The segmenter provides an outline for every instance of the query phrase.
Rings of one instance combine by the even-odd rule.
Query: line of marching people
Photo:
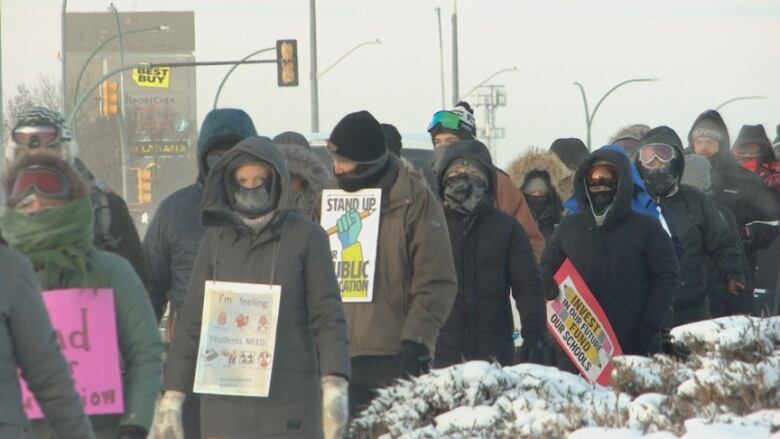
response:
[[[548,152],[530,151],[512,163],[506,173],[495,165],[487,148],[477,139],[472,107],[463,101],[451,109],[435,112],[427,127],[435,150],[431,166],[416,166],[403,157],[399,132],[364,110],[347,115],[333,128],[327,143],[329,164],[319,158],[302,135],[290,131],[271,138],[259,136],[249,115],[238,109],[217,109],[206,115],[198,139],[198,179],[162,201],[141,244],[123,201],[102,185],[78,158],[78,147],[60,113],[35,107],[17,120],[3,181],[4,210],[0,218],[0,276],[0,437],[144,438],[344,437],[349,419],[368,406],[378,390],[396,380],[472,359],[550,364],[577,374],[573,365],[552,340],[546,327],[545,302],[559,296],[553,276],[566,258],[575,266],[603,309],[625,353],[643,355],[662,352],[669,327],[717,316],[751,312],[758,251],[770,246],[777,234],[780,169],[762,126],[745,126],[732,147],[720,114],[705,111],[691,127],[686,145],[671,128],[636,125],[620,130],[606,146],[591,152],[577,139],[557,139]],[[267,398],[193,392],[202,331],[206,284],[211,281],[281,286],[272,378]],[[123,394],[121,413],[86,415],[41,295],[74,289],[90,295],[101,289],[112,289]],[[373,299],[366,303],[342,303],[327,233],[318,223],[321,193],[329,188],[353,192],[371,188],[382,189]],[[17,370],[41,407],[45,418],[27,422]],[[338,233],[348,238],[360,226],[360,217],[339,221]],[[512,302],[520,317],[521,348],[515,351]],[[156,327],[168,307],[167,353]]]

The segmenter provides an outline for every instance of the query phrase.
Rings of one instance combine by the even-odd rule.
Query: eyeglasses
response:
[[[675,156],[675,151],[672,146],[664,144],[650,144],[642,147],[639,151],[639,159],[642,164],[648,164],[656,159],[663,163],[670,163]]]
[[[437,125],[439,125],[446,129],[454,130],[458,130],[462,121],[455,113],[448,111],[444,110],[438,112],[433,115],[432,119],[429,124],[428,128],[428,132],[432,131]]]
[[[12,137],[14,142],[22,146],[33,148],[55,145],[60,142],[60,131],[56,126],[50,125],[37,125],[35,126],[23,126],[15,128],[12,133]]]
[[[56,199],[69,199],[71,192],[70,183],[66,176],[59,171],[55,169],[39,165],[34,165],[29,167],[22,169],[17,176],[12,188],[9,200],[13,202],[18,202],[34,192],[44,196]]]
[[[616,187],[618,181],[617,172],[614,166],[607,164],[593,166],[586,175],[586,184],[591,187],[598,186]]]

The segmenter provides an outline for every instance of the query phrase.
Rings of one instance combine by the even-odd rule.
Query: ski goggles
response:
[[[672,146],[664,144],[649,144],[640,148],[638,157],[640,162],[646,165],[656,159],[663,163],[670,163],[675,156],[675,150]]]
[[[588,187],[604,186],[612,188],[617,187],[618,180],[617,171],[615,167],[609,164],[601,164],[592,167],[586,175],[586,183]]]
[[[60,140],[60,131],[55,125],[36,125],[34,126],[22,126],[14,128],[12,132],[12,139],[19,145],[31,148],[56,145]]]
[[[71,194],[71,186],[67,177],[57,169],[39,165],[34,165],[23,169],[19,172],[13,184],[9,198],[10,201],[19,201],[34,193],[47,197],[57,199],[69,199]]]
[[[429,124],[427,131],[430,132],[437,126],[441,126],[443,128],[453,130],[459,130],[461,126],[462,121],[459,116],[454,113],[450,111],[443,110],[434,114],[432,119]]]
[[[757,144],[747,143],[735,145],[732,149],[735,155],[745,157],[757,157],[761,155],[761,151],[762,147]]]

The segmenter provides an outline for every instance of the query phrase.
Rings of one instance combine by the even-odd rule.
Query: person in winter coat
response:
[[[623,152],[601,149],[594,152],[580,165],[574,178],[574,189],[579,211],[565,216],[549,241],[543,257],[540,269],[546,288],[548,301],[556,298],[560,292],[552,277],[567,257],[573,264],[603,309],[625,354],[646,355],[659,352],[661,348],[661,328],[667,327],[672,317],[672,302],[679,284],[679,270],[672,242],[657,220],[632,209],[632,197],[634,189],[628,158]],[[576,371],[566,355],[557,355],[559,369]]]
[[[514,364],[513,320],[510,299],[510,287],[522,322],[521,334],[523,339],[521,354],[523,360],[541,364],[544,360],[543,336],[546,330],[543,286],[527,236],[516,220],[493,206],[497,176],[487,148],[476,140],[457,142],[449,145],[440,161],[439,180],[440,195],[444,207],[458,278],[458,292],[451,311],[436,343],[435,367],[444,367],[470,360],[495,360],[504,365]]]
[[[776,206],[780,207],[780,165],[765,130],[762,125],[743,125],[732,148],[732,152],[742,167],[758,175],[763,181],[765,185],[772,193]],[[758,298],[760,291],[765,299],[763,307],[767,307],[771,315],[778,312],[774,305],[778,278],[778,267],[780,263],[780,240],[774,239],[769,246],[758,251],[756,257],[757,266],[754,284],[757,300],[753,312],[759,315],[768,310],[760,308]]]
[[[569,169],[573,174],[584,159],[588,157],[589,153],[588,147],[579,138],[558,138],[551,144],[549,151],[557,156]]]
[[[94,217],[94,244],[99,249],[120,255],[129,261],[146,286],[149,278],[147,265],[137,230],[124,200],[95,177],[78,157],[79,148],[76,139],[72,138],[68,125],[63,115],[55,110],[42,107],[34,107],[19,115],[11,133],[13,141],[5,150],[7,163],[11,163],[26,152],[34,153],[45,150],[53,150],[59,153],[66,162],[70,163],[87,184]]]
[[[625,152],[632,162],[636,160],[638,152],[638,143],[642,136],[650,130],[649,126],[642,124],[633,124],[621,128],[609,139],[608,144],[617,145],[624,149]]]
[[[315,221],[319,218],[319,214],[316,210],[323,191],[333,180],[333,175],[326,165],[311,149],[308,142],[303,135],[293,132],[285,132],[273,138],[274,142],[282,152],[286,160],[286,164],[291,177],[292,195],[294,203],[308,219]]]
[[[122,378],[124,402],[124,413],[117,415],[92,415],[90,419],[98,438],[125,439],[145,438],[150,426],[160,383],[162,364],[162,346],[153,311],[140,279],[127,261],[120,256],[95,249],[93,242],[93,215],[85,184],[69,165],[56,154],[44,151],[38,154],[23,156],[9,168],[4,181],[8,208],[0,219],[0,226],[10,247],[30,258],[44,290],[109,288],[113,290],[118,344],[122,361]],[[42,421],[33,422],[36,437],[48,437],[48,426]]]
[[[459,102],[453,109],[440,111],[434,114],[429,124],[428,128],[435,150],[436,159],[432,167],[434,172],[438,173],[438,163],[445,150],[447,145],[459,140],[474,140],[476,136],[476,127],[472,109],[467,102]],[[497,168],[498,175],[496,191],[496,206],[502,211],[516,218],[525,231],[529,238],[537,261],[539,261],[545,243],[542,235],[534,220],[523,195],[512,182],[505,172]]]
[[[755,274],[757,250],[767,248],[779,233],[776,224],[778,218],[778,210],[770,190],[765,187],[760,177],[741,167],[729,150],[730,145],[728,131],[719,113],[713,110],[708,110],[701,114],[693,124],[688,135],[689,151],[707,158],[712,166],[711,174],[713,198],[732,212],[740,229],[744,251],[750,267],[749,271],[745,274],[747,281],[752,284]],[[729,314],[748,313],[752,310],[753,291],[748,289],[747,293],[734,296],[724,292],[724,301],[728,303]]]
[[[68,365],[58,345],[47,310],[41,298],[39,283],[29,261],[4,245],[0,245],[0,332],[0,417],[0,438],[30,438],[30,425],[25,414],[17,373],[18,369],[43,411],[47,422],[56,436],[61,438],[90,439],[95,437],[90,423],[84,412],[81,400],[74,388]]]
[[[674,225],[676,231],[684,246],[683,256],[680,262],[680,276],[682,283],[673,303],[674,314],[673,327],[711,318],[707,289],[708,261],[712,260],[717,270],[717,278],[730,294],[744,294],[745,283],[740,253],[726,221],[710,198],[696,188],[680,183],[685,167],[682,142],[674,130],[664,125],[648,131],[638,142],[636,164],[649,192],[661,207],[664,214]]]
[[[507,170],[513,182],[523,193],[533,216],[545,239],[548,240],[562,217],[563,211],[562,202],[571,196],[573,187],[572,182],[573,174],[555,154],[532,149],[512,162]]]
[[[281,297],[269,394],[267,398],[257,398],[201,394],[201,431],[204,438],[224,437],[232,439],[281,436],[305,438],[338,437],[345,427],[347,414],[347,384],[350,373],[346,327],[327,237],[322,228],[302,217],[293,204],[290,180],[283,156],[271,139],[264,137],[250,137],[240,142],[220,159],[210,171],[205,182],[202,205],[202,219],[206,230],[193,267],[187,300],[181,310],[165,370],[163,386],[164,392],[158,408],[154,432],[157,438],[182,438],[181,411],[185,394],[193,388],[201,332],[205,282],[212,280],[281,286]]]
[[[749,271],[748,264],[744,254],[740,232],[734,216],[730,210],[714,201],[711,195],[711,165],[705,157],[694,154],[686,154],[685,159],[685,171],[681,180],[682,184],[689,185],[700,190],[709,197],[729,226],[730,234],[729,238],[739,254],[740,264],[743,274]],[[710,307],[710,313],[713,318],[721,317],[727,315],[726,304],[723,299],[725,289],[713,260],[708,260],[707,267],[708,271],[706,288],[708,295]],[[752,286],[746,277],[744,291],[752,291]]]
[[[353,375],[350,384],[350,412],[354,414],[369,404],[378,388],[391,384],[397,377],[420,375],[429,369],[439,331],[448,316],[457,291],[457,281],[444,213],[436,196],[421,179],[399,164],[398,160],[386,150],[384,133],[378,121],[366,110],[346,115],[334,128],[327,143],[338,187],[348,192],[369,188],[381,188],[382,195],[372,303],[345,303],[344,308],[348,324]],[[342,231],[349,233],[352,227],[360,227],[360,223],[350,221]]]
[[[170,304],[165,337],[169,343],[175,330],[176,317],[185,302],[191,272],[197,251],[205,230],[201,222],[201,201],[204,183],[209,172],[223,155],[241,140],[257,134],[251,118],[241,109],[215,109],[207,114],[201,127],[197,143],[199,172],[197,181],[171,194],[162,201],[150,223],[144,238],[144,251],[150,270],[148,291],[158,322],[165,311],[166,305]],[[184,429],[187,437],[199,437],[200,416],[199,395],[189,392],[183,409]]]

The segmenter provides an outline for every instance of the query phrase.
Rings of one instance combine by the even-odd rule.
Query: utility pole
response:
[[[122,189],[122,197],[127,201],[127,152],[128,146],[125,113],[124,75],[124,72],[120,72],[119,85],[119,100],[118,104],[119,118],[118,118],[120,133],[120,153],[121,167]],[[120,66],[125,66],[123,38],[119,13],[112,2],[110,8],[114,15],[116,23],[119,48]]]
[[[457,16],[457,0],[453,0],[452,23],[452,66],[453,73],[452,74],[452,105],[455,106],[459,100],[459,83],[458,60],[458,39]]]
[[[475,105],[477,107],[484,107],[484,119],[477,133],[480,139],[484,139],[494,161],[497,161],[497,146],[495,141],[505,137],[505,131],[504,127],[496,127],[496,108],[506,106],[506,93],[504,85],[488,85],[480,87]]]
[[[437,7],[435,10],[437,14],[438,30],[439,45],[440,63],[440,71],[441,93],[441,107],[443,110],[446,106],[444,70],[443,45],[442,29],[441,16],[441,7]]]
[[[62,113],[67,116],[67,93],[66,70],[66,14],[67,0],[63,0],[61,11],[61,76],[62,98]]]
[[[311,124],[311,130],[313,134],[319,132],[319,114],[318,91],[317,43],[316,28],[316,0],[309,0],[310,10],[310,51],[311,63],[310,70]]]
[[[0,10],[0,145],[3,149],[0,153],[0,169],[4,169],[5,144],[4,139],[4,122],[3,113],[4,105],[2,91],[2,37],[2,30],[1,7]]]

